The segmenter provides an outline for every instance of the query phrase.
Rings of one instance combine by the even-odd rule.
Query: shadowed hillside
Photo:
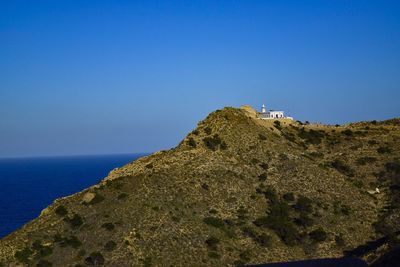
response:
[[[254,111],[247,107],[242,109],[226,108],[213,112],[174,149],[155,153],[114,170],[99,184],[68,197],[57,200],[42,212],[40,216],[0,241],[0,266],[23,264],[28,266],[228,266],[332,257],[339,257],[371,241],[386,238],[378,246],[364,250],[356,255],[370,262],[398,245],[400,239],[394,234],[400,230],[400,119],[378,122],[362,122],[341,126],[331,126],[308,124],[286,120],[258,120]],[[377,187],[380,193],[374,194]]]

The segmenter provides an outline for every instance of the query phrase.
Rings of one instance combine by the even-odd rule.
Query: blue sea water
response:
[[[29,158],[0,159],[0,239],[39,215],[41,211],[50,204],[57,198],[69,195],[82,190],[96,183],[106,176],[112,170],[145,155],[146,154],[125,154],[121,155],[83,156],[53,157]]]

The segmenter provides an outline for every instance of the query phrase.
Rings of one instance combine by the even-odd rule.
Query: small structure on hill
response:
[[[293,118],[291,117],[287,117],[284,115],[284,111],[279,111],[271,110],[267,111],[266,107],[263,103],[261,110],[260,114],[259,112],[259,117],[262,119],[288,119],[293,120]]]

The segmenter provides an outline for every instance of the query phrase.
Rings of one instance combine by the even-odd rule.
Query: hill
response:
[[[342,256],[346,254],[358,256],[372,263],[381,255],[397,247],[400,215],[400,120],[396,119],[380,122],[363,122],[340,126],[308,124],[286,120],[279,121],[259,120],[250,107],[240,109],[226,108],[213,112],[175,148],[146,156],[113,171],[100,183],[68,197],[58,199],[43,211],[40,216],[0,241],[0,266],[228,266]],[[377,187],[380,193],[374,194]]]

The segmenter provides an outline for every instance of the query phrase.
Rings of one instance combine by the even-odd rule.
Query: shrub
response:
[[[219,259],[220,257],[220,256],[217,252],[213,251],[210,251],[208,254],[209,257],[213,259]]]
[[[338,214],[349,215],[351,212],[351,208],[348,206],[344,204],[342,204],[338,201],[335,201],[333,204],[333,206],[334,214]]]
[[[205,129],[204,127],[204,132],[208,135],[210,135],[212,133],[212,129],[210,127],[206,127]]]
[[[374,140],[368,140],[368,144],[370,145],[374,145],[378,144],[378,142]]]
[[[269,167],[267,163],[261,163],[260,166],[262,169],[267,170],[268,170],[268,166]]]
[[[375,157],[371,157],[367,156],[365,157],[361,157],[356,160],[356,164],[359,165],[366,165],[368,163],[372,163],[376,161],[377,159]]]
[[[248,218],[247,214],[247,210],[242,206],[241,205],[237,211],[238,215],[237,214],[238,219],[243,221],[247,219]]]
[[[40,260],[39,261],[36,266],[39,267],[51,267],[53,264],[49,261],[42,259]]]
[[[108,241],[105,245],[104,247],[106,251],[113,251],[116,247],[116,243],[113,241]]]
[[[191,137],[190,136],[187,142],[190,147],[196,148],[197,144],[196,146],[196,141]]]
[[[264,247],[269,247],[271,244],[271,236],[265,233],[260,234],[262,235],[255,236],[257,237],[253,239],[259,244]]]
[[[283,199],[287,201],[293,201],[295,200],[294,193],[292,192],[288,192],[290,193],[287,193],[283,195]]]
[[[259,140],[263,141],[267,140],[267,137],[263,134],[259,133],[258,137],[259,135]]]
[[[314,224],[314,220],[307,215],[309,214],[304,213],[300,213],[300,216],[293,221],[299,226],[306,227],[312,226]]]
[[[343,247],[345,246],[345,242],[342,236],[340,235],[336,235],[335,238],[335,242],[338,247]]]
[[[349,137],[353,135],[353,132],[349,129],[347,129],[341,132],[341,133],[346,136]]]
[[[122,200],[127,198],[128,196],[128,194],[126,193],[121,193],[116,197],[120,200]]]
[[[32,245],[32,249],[35,250],[38,256],[43,257],[47,256],[52,254],[53,251],[51,247],[49,246],[43,246],[39,240],[35,240]]]
[[[203,141],[207,148],[211,149],[212,151],[216,151],[220,145],[222,141],[218,135],[217,134],[212,137],[207,137],[203,138]],[[226,149],[226,145],[225,143],[225,147]]]
[[[55,209],[55,212],[57,215],[64,216],[68,214],[68,210],[64,207],[66,206],[61,205],[59,206]]]
[[[104,258],[100,252],[93,252],[85,259],[85,263],[88,265],[92,266],[96,266],[103,265],[105,260],[104,259]]]
[[[281,130],[282,129],[280,121],[276,120],[274,122],[274,127],[279,130]]]
[[[278,202],[279,199],[277,194],[275,190],[275,189],[269,187],[267,188],[263,191],[263,193],[264,195],[267,200],[269,200],[270,203],[274,203]]]
[[[205,183],[204,182],[201,186],[204,190],[208,190],[209,188],[209,186]]]
[[[396,174],[400,174],[400,164],[396,162],[389,162],[385,164],[385,168],[388,172],[392,172]]]
[[[303,196],[299,196],[299,197],[295,205],[294,204],[294,209],[300,212],[304,213],[308,213],[312,212],[312,200],[307,197]]]
[[[59,234],[55,236],[55,241],[57,244],[58,242],[61,247],[65,247],[69,246],[76,249],[77,248],[81,246],[82,244],[79,239],[75,236],[65,237],[61,237]]]
[[[282,132],[283,137],[285,137],[288,141],[293,142],[297,141],[296,140],[296,139],[294,134],[290,132],[285,132],[287,133]]]
[[[338,159],[337,159],[332,162],[331,163],[331,167],[335,168],[335,169],[341,173],[350,177],[352,177],[354,176],[354,172],[351,168],[351,167],[347,165],[342,161]]]
[[[213,250],[217,250],[218,246],[218,245],[220,242],[221,241],[217,238],[212,236],[205,241],[205,242],[209,248]]]
[[[298,134],[298,135],[301,139],[305,140],[306,143],[313,144],[320,144],[322,139],[324,136],[325,135],[321,132],[311,129],[308,131],[307,131],[303,128],[301,128]]]
[[[208,225],[218,228],[223,228],[224,226],[225,225],[223,220],[219,218],[215,217],[205,217],[202,221]]]
[[[241,252],[239,255],[241,261],[247,263],[245,262],[249,262],[251,259],[251,255],[250,251],[246,250],[246,251]]]
[[[90,205],[96,204],[102,202],[105,198],[101,195],[98,193],[96,193],[95,196],[88,204],[92,204]]]
[[[310,238],[314,241],[317,242],[322,242],[326,240],[327,236],[326,232],[321,228],[319,228],[309,233]]]
[[[258,176],[259,181],[263,182],[264,181],[267,179],[267,173],[263,173]]]
[[[378,153],[381,154],[388,154],[392,152],[392,150],[388,147],[379,147],[377,150]]]
[[[222,141],[220,145],[220,149],[222,150],[226,150],[228,146],[227,145],[225,141]]]
[[[18,251],[14,254],[15,258],[22,263],[24,263],[28,264],[29,262],[29,258],[33,253],[33,251],[29,248],[27,247],[23,249]]]
[[[110,231],[114,230],[115,227],[113,223],[103,223],[101,227],[106,229],[106,230]]]
[[[154,167],[153,164],[154,163],[149,163],[145,165],[146,168],[151,169]]]
[[[298,234],[297,230],[294,224],[289,216],[289,206],[286,202],[278,201],[279,202],[274,202],[271,206],[267,216],[265,216],[258,218],[253,222],[256,226],[269,228],[275,232],[282,240],[286,244],[290,246],[295,245]]]
[[[73,214],[75,215],[71,218],[68,217],[64,218],[64,222],[65,220],[71,227],[71,228],[75,229],[80,227],[83,223],[83,221],[80,215],[76,214]]]

